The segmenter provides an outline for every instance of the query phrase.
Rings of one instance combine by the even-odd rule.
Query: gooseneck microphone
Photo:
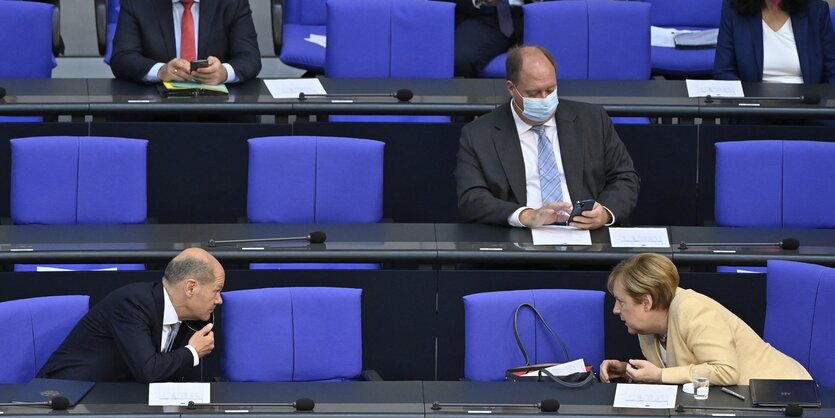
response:
[[[298,411],[312,411],[315,406],[314,400],[307,398],[300,398],[295,401],[288,403],[196,403],[190,400],[186,407],[187,409],[192,410],[202,407],[237,407],[248,406],[271,407],[292,407]]]
[[[63,396],[55,396],[48,401],[32,402],[18,402],[0,403],[0,406],[45,406],[50,408],[53,410],[66,410],[70,405],[69,399]]]
[[[678,248],[681,250],[686,250],[690,247],[703,246],[747,247],[779,247],[785,250],[796,250],[799,248],[800,244],[799,240],[792,238],[786,238],[778,242],[771,242],[767,243],[763,242],[756,243],[752,242],[730,243],[688,243],[684,241],[681,241]]]
[[[209,247],[214,247],[218,245],[244,243],[263,242],[292,241],[305,240],[312,244],[320,244],[326,242],[326,233],[319,231],[312,231],[308,236],[284,237],[263,238],[228,240],[219,240],[211,239],[207,242]]]
[[[679,404],[675,409],[676,412],[681,413],[687,410],[705,410],[734,411],[757,412],[782,412],[784,416],[791,417],[799,417],[803,415],[803,407],[795,404],[789,405],[784,408],[770,408],[758,407],[754,408],[746,407],[730,407],[708,406],[686,406]]]
[[[711,104],[715,101],[746,102],[769,101],[775,101],[798,102],[811,105],[820,103],[821,99],[820,94],[814,92],[798,96],[778,97],[780,96],[772,97],[765,96],[763,97],[713,97],[709,95],[705,96],[705,103]]]
[[[400,89],[393,93],[368,93],[346,94],[335,94],[331,93],[319,94],[311,94],[299,93],[299,100],[305,100],[309,98],[327,98],[350,97],[395,97],[401,102],[406,102],[412,99],[414,96],[413,92],[409,89]]]
[[[441,403],[437,401],[433,402],[431,409],[434,410],[440,410],[444,407],[484,408],[519,408],[517,407],[528,408],[532,407],[540,409],[543,412],[557,412],[560,407],[559,401],[552,399],[545,399],[540,402],[535,404],[515,404],[493,403],[486,404],[468,403]]]

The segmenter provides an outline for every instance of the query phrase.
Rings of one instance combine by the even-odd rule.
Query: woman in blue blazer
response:
[[[721,80],[739,80],[749,82],[763,81],[764,50],[763,32],[764,18],[768,23],[789,17],[794,37],[794,44],[799,60],[800,74],[804,83],[816,84],[825,83],[835,83],[835,37],[827,3],[821,0],[724,0],[714,65],[714,78]]]

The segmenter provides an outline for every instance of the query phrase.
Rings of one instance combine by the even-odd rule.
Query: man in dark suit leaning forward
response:
[[[130,81],[153,83],[161,81],[195,81],[211,85],[246,81],[257,76],[261,68],[260,54],[248,0],[121,0],[121,7],[113,44],[113,52],[110,64],[113,74],[118,78]],[[190,63],[198,59],[208,59],[208,66],[191,71]]]
[[[637,202],[640,180],[627,151],[617,134],[609,117],[601,107],[572,101],[559,101],[557,95],[557,66],[549,51],[533,45],[511,49],[508,55],[506,88],[512,97],[510,102],[466,125],[462,130],[455,174],[460,212],[466,221],[520,227],[535,227],[566,221],[574,200],[595,199],[594,207],[575,217],[571,225],[583,229],[595,229],[616,223],[628,225],[628,219]]]
[[[185,321],[210,321],[216,306],[222,303],[221,292],[225,282],[225,272],[219,262],[209,253],[199,248],[191,248],[185,250],[169,262],[161,282],[135,283],[117,289],[94,306],[76,326],[39,372],[39,377],[82,380],[101,382],[130,381],[145,383],[165,381],[194,380],[192,373],[202,358],[214,350],[214,335],[211,322],[199,329],[192,329]]]

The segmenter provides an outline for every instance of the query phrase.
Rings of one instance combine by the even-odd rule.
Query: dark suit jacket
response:
[[[714,78],[722,80],[739,80],[747,82],[762,82],[763,60],[763,47],[762,16],[759,12],[749,16],[743,16],[730,6],[729,0],[724,0],[714,65]],[[828,83],[835,83],[835,38],[827,4],[821,0],[809,0],[806,11],[791,15],[791,21],[804,82],[813,84]]]
[[[455,174],[460,212],[465,221],[503,225],[508,225],[507,218],[527,202],[524,160],[510,105],[506,104],[466,125],[462,130]],[[637,202],[640,180],[628,152],[615,131],[611,120],[601,107],[573,101],[561,100],[556,115],[556,123],[563,166],[568,189],[573,200],[594,199],[611,210],[619,224],[628,224],[628,219]]]
[[[154,64],[167,62],[176,57],[176,50],[172,11],[172,2],[168,0],[122,0],[117,27],[113,43],[113,52],[110,66],[115,77],[131,81],[140,82]],[[248,0],[200,0],[197,59],[205,59],[209,56],[214,56],[233,67],[239,79],[243,81],[256,77],[261,69],[260,55]]]
[[[39,372],[39,377],[93,381],[97,382],[134,381],[145,383],[188,379],[193,381],[193,354],[185,346],[194,332],[182,322],[172,347],[177,347],[165,353],[160,353],[164,306],[163,287],[161,282],[131,284],[115,290],[92,308],[76,326]]]

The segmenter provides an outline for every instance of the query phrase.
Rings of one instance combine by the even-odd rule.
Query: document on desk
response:
[[[532,229],[533,245],[592,245],[589,231],[566,226],[547,225]]]
[[[151,383],[149,386],[149,406],[180,406],[187,405],[191,400],[195,403],[210,403],[210,383]]]
[[[585,373],[586,371],[585,363],[583,357],[572,361],[552,366],[545,369],[554,376],[567,376],[576,373]],[[540,373],[539,369],[521,375],[524,377],[537,377]]]
[[[617,384],[613,407],[620,408],[637,408],[660,409],[672,409],[676,407],[676,400],[678,385],[640,384],[628,384],[620,383]]]
[[[610,238],[612,247],[619,248],[665,248],[670,247],[669,239],[666,228],[634,228],[612,227],[609,230]]]
[[[273,98],[278,99],[299,99],[299,93],[312,94],[327,94],[319,79],[313,78],[296,78],[294,79],[265,79],[264,82]]]
[[[704,97],[708,96],[717,97],[744,97],[743,89],[740,80],[697,80],[687,79],[686,84],[689,97]]]

